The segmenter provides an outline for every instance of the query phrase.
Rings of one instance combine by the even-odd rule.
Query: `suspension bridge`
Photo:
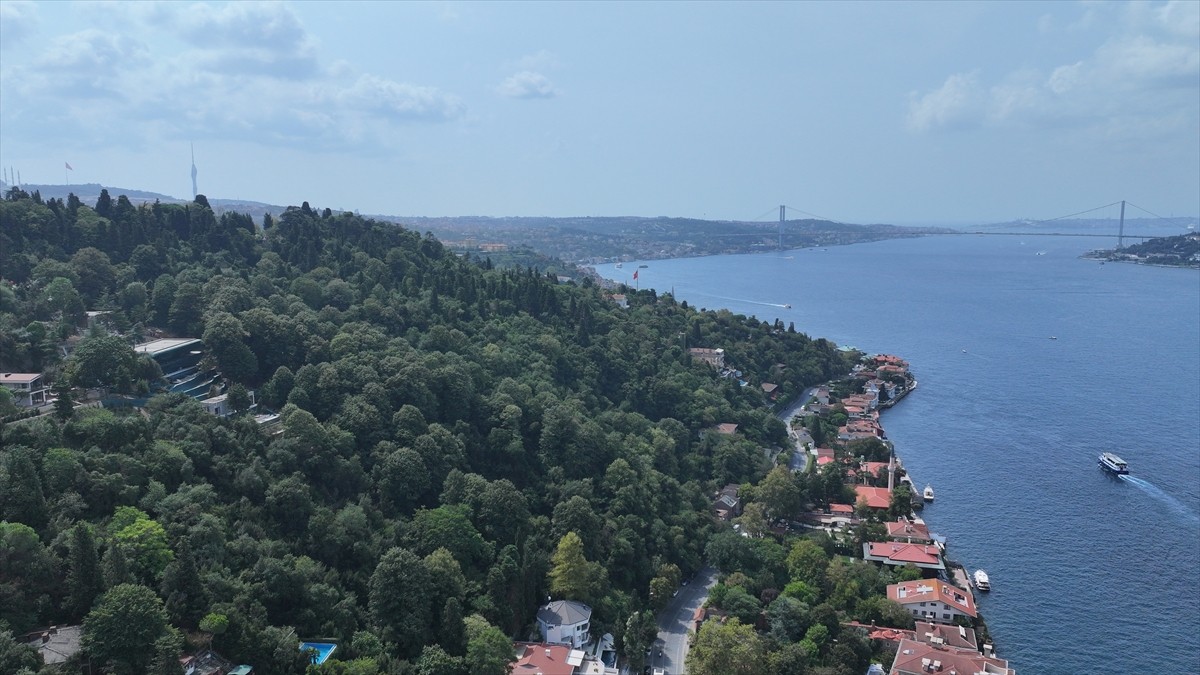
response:
[[[1178,224],[1181,219],[1165,218],[1125,200],[1120,201],[1065,215],[1042,220],[1024,220],[1017,224],[1009,223],[993,225],[982,228],[946,231],[941,234],[954,235],[1041,237],[1087,237],[1117,239],[1117,249],[1122,248],[1126,239],[1148,240],[1162,235],[1129,234],[1125,232],[1125,213],[1127,205],[1158,219],[1173,224]],[[1120,216],[1116,233],[1091,232],[1070,232],[999,231],[999,228],[1010,229],[1016,227],[1037,227],[1060,221],[1085,215],[1120,205]],[[779,205],[779,246],[783,247],[784,228],[787,222],[787,213],[789,209],[818,220],[823,220],[836,224],[849,224],[844,222],[815,215],[787,205]],[[770,210],[755,218],[754,221],[759,221],[776,210],[773,206]]]

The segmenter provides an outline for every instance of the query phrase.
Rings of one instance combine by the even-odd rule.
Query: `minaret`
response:
[[[197,178],[198,171],[194,159],[194,144],[191,144],[191,176],[192,184],[193,200],[198,195]]]
[[[889,493],[893,491],[894,487],[895,467],[895,459],[894,450],[889,454],[888,477],[888,489]]]

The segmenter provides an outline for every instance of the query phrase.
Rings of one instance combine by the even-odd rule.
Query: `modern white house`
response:
[[[545,643],[567,645],[580,650],[590,642],[590,618],[592,611],[591,607],[585,604],[568,600],[560,600],[551,602],[539,608],[536,619]]]
[[[46,404],[46,395],[49,390],[42,384],[42,375],[38,373],[0,373],[0,385],[11,391],[14,403],[19,406],[26,407],[40,406]]]

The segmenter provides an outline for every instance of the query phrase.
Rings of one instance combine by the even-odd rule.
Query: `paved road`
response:
[[[791,420],[799,410],[814,394],[816,387],[810,387],[804,391],[800,397],[788,408],[778,414],[779,418],[788,426],[788,432],[794,443],[794,449],[789,468],[794,472],[801,472],[805,469],[809,456],[804,447],[813,442],[811,437],[804,428],[792,429]]]
[[[686,672],[684,665],[689,645],[688,640],[695,610],[702,605],[716,583],[717,571],[713,568],[706,566],[700,570],[689,584],[681,587],[678,594],[658,617],[659,632],[648,663],[652,668],[663,668],[668,675],[680,675]]]

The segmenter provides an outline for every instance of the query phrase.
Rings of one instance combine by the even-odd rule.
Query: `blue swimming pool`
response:
[[[312,658],[312,663],[319,665],[326,661],[335,649],[337,645],[333,643],[307,642],[302,642],[299,648],[302,650],[312,649],[317,653]]]

